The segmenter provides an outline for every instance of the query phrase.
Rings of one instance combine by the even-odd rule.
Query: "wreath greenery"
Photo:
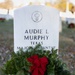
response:
[[[33,75],[30,71],[30,67],[32,64],[26,59],[34,55],[38,55],[39,57],[40,58],[45,56],[45,58],[46,56],[48,60],[48,64],[47,64],[45,73],[42,75],[71,75],[71,74],[66,68],[65,64],[63,63],[62,62],[59,58],[57,52],[58,51],[54,49],[50,50],[52,51],[46,50],[45,51],[41,45],[39,45],[35,46],[34,48],[32,47],[30,47],[25,51],[22,49],[17,52],[18,53],[13,53],[11,59],[8,61],[6,63],[2,69],[3,72],[7,75]]]

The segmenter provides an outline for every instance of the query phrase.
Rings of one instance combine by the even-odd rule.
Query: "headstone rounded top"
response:
[[[24,9],[22,10],[26,9],[30,8],[28,9],[32,8],[30,9],[35,8],[33,9],[38,8],[35,10],[42,8],[43,9],[44,8],[57,11],[59,12],[56,8],[48,6],[42,5],[29,5],[22,7],[15,10],[16,11],[18,11]]]

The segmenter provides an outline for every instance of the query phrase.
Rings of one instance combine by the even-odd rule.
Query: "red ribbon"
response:
[[[44,74],[46,70],[46,65],[48,64],[48,60],[45,56],[41,58],[38,57],[38,55],[34,55],[30,57],[29,56],[28,61],[33,64],[32,65],[30,68],[30,72],[33,74],[31,75],[44,75]]]

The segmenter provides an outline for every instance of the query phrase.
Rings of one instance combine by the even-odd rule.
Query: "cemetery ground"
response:
[[[69,70],[73,73],[75,72],[74,69],[75,71],[75,29],[69,29],[67,24],[65,23],[67,22],[62,22],[62,25],[63,29],[61,33],[60,34],[59,50],[59,56],[62,61],[64,60],[64,61],[68,66]],[[11,58],[11,54],[13,51],[13,46],[14,48],[13,41],[13,20],[8,20],[10,21],[0,22],[0,67],[3,66],[3,65],[7,60]],[[73,75],[75,75],[74,73]]]

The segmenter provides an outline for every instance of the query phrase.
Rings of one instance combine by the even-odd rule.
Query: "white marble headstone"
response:
[[[59,11],[58,11],[54,8],[45,6],[37,5],[31,5],[33,6],[28,6],[20,8],[16,10],[15,9],[14,16],[14,50],[15,52],[19,50],[21,48],[26,49],[30,46],[33,46],[34,48],[35,45],[40,43],[45,49],[50,50],[52,49],[50,48],[52,48],[58,49],[59,41],[59,24],[60,24],[59,20],[60,22],[59,18],[60,20],[59,15]]]

